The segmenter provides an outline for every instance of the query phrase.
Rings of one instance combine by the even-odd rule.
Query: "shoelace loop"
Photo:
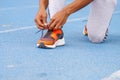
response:
[[[36,33],[36,34],[40,32],[41,32],[41,38],[42,38],[44,34],[44,30],[38,30]]]

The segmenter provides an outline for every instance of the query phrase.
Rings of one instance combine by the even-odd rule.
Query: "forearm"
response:
[[[63,10],[66,11],[67,14],[69,15],[77,11],[78,10],[79,10],[87,5],[93,1],[94,0],[75,0],[75,1],[65,7]]]
[[[44,9],[45,10],[48,6],[48,0],[40,0],[39,3],[40,7],[39,5],[39,9]]]

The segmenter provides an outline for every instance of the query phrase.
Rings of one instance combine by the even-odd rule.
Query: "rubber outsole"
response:
[[[87,36],[89,35],[85,33],[85,26],[83,30],[83,35],[86,36]]]
[[[56,48],[58,46],[64,46],[65,45],[65,41],[63,37],[62,39],[57,40],[53,45],[45,45],[44,43],[38,44],[37,45],[38,48],[41,48],[52,49]]]

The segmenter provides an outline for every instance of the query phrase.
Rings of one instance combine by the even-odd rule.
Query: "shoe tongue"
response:
[[[54,30],[48,30],[44,37],[45,38],[51,37],[50,36],[53,31]]]

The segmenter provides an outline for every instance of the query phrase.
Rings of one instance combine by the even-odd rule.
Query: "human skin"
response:
[[[46,22],[47,16],[46,9],[49,3],[48,4],[48,0],[40,0],[40,8],[35,19],[36,24],[39,29],[46,29],[47,27],[47,25],[49,30],[61,29],[62,27],[66,22],[69,16],[73,13],[81,9],[93,1],[94,0],[76,0],[71,3],[65,7],[60,11],[55,14],[51,19],[49,23],[50,24],[46,24],[48,23]]]

